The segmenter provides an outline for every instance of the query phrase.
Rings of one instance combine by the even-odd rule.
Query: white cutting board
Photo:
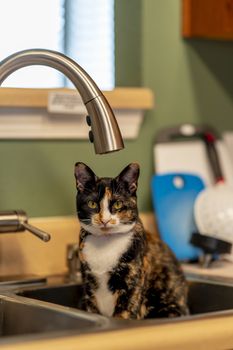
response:
[[[186,172],[195,174],[201,177],[207,186],[214,184],[214,180],[206,152],[206,148],[204,144],[201,140],[193,140],[191,141],[185,141],[161,143],[154,144],[153,154],[154,158],[155,172],[158,174],[170,172]],[[233,185],[233,166],[229,151],[224,141],[219,139],[216,144],[224,177],[229,184]]]

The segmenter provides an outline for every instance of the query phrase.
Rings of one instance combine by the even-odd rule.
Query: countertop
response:
[[[27,341],[22,343],[1,345],[1,350],[9,349],[16,350],[42,350],[71,350],[75,349],[90,350],[94,350],[98,349],[105,350],[140,350],[145,349],[149,350],[156,349],[163,350],[168,349],[191,350],[204,349],[202,350],[215,349],[233,349],[233,314],[222,317],[216,317],[205,319],[194,319],[191,321],[182,321],[144,327],[101,333],[82,335],[77,336],[73,335],[55,338],[32,341]]]

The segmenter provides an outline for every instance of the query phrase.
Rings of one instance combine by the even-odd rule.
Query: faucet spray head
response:
[[[101,154],[119,150],[124,148],[122,137],[116,120],[113,112],[107,100],[95,83],[85,70],[74,61],[68,57],[58,52],[49,50],[39,49],[32,49],[28,50],[24,50],[11,55],[0,62],[0,85],[10,74],[19,69],[27,66],[36,65],[42,65],[51,67],[63,73],[67,78],[71,80],[79,92],[83,101],[86,106],[89,115],[91,119],[91,127],[95,151],[97,154]]]

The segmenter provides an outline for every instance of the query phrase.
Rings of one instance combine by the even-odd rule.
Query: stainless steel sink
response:
[[[148,324],[157,324],[167,322],[187,321],[193,318],[208,317],[215,315],[232,312],[233,314],[233,284],[229,284],[221,282],[193,279],[188,280],[189,288],[188,299],[191,315],[183,318],[167,319],[153,319],[142,321],[122,321],[93,314],[87,313],[81,310],[81,303],[83,292],[82,284],[78,283],[63,283],[59,285],[27,286],[15,288],[7,290],[0,290],[0,343],[16,341],[30,337],[46,337],[67,335],[74,332],[77,334],[87,332],[91,332],[102,331],[112,329],[121,329],[127,327],[135,327]]]
[[[204,314],[227,310],[233,310],[233,285],[211,281],[193,279],[188,281],[189,288],[188,299],[191,315]],[[18,295],[61,305],[79,309],[81,308],[82,290],[82,284],[70,284],[58,286],[36,288],[29,290],[25,290],[18,293]]]
[[[46,286],[34,288],[26,290],[20,291],[16,294],[18,295],[38,300],[56,304],[72,308],[78,309],[82,308],[81,304],[83,292],[83,288],[81,284],[74,284],[64,284],[56,286]]]
[[[90,333],[109,330],[160,324],[161,323],[187,321],[198,318],[208,317],[233,313],[233,284],[199,279],[190,279],[188,282],[189,286],[188,301],[191,313],[191,315],[185,317],[170,319],[150,319],[142,321],[130,320],[118,320],[94,314],[87,313],[81,310],[81,303],[83,292],[82,284],[78,283],[63,283],[59,285],[52,285],[46,284],[42,286],[35,285],[21,286],[0,289],[0,345],[4,343],[16,343],[27,340],[65,336],[72,334]]]
[[[65,332],[74,330],[76,334],[87,332],[93,332],[104,329],[107,325],[107,320],[101,316],[93,315],[80,311],[66,308],[56,305],[43,303],[39,301],[23,298],[10,293],[0,296],[0,344],[8,339],[14,340],[15,336],[18,340],[18,336],[30,336],[34,335],[45,336],[54,332],[60,335],[64,334]]]
[[[226,310],[233,310],[233,284],[214,281],[190,280],[189,282],[189,286],[188,301],[190,309],[191,314],[205,314],[218,312]]]

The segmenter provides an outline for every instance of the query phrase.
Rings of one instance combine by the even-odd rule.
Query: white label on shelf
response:
[[[74,92],[50,92],[48,95],[48,104],[47,109],[49,113],[68,114],[85,114],[87,113],[86,108],[82,101],[81,97],[76,91]]]

